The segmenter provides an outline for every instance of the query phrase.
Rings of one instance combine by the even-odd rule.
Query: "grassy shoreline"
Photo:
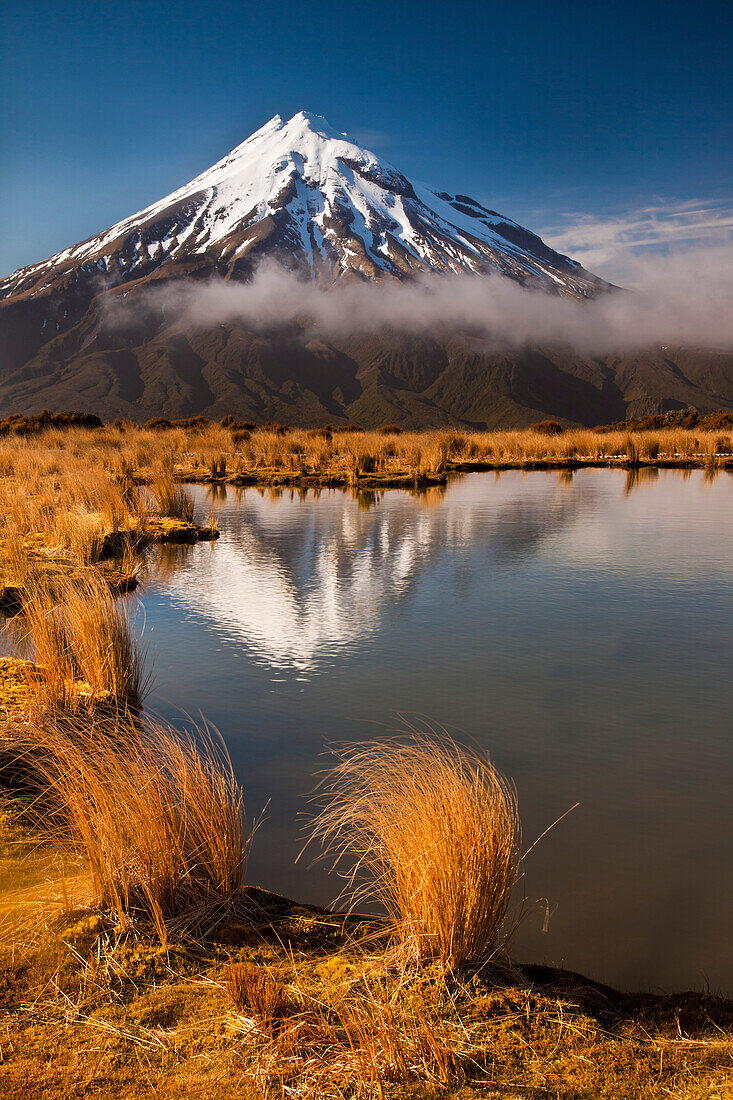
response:
[[[626,434],[594,433],[348,433],[253,431],[229,425],[166,429],[46,428],[36,435],[0,440],[0,585],[21,594],[10,609],[33,659],[2,658],[0,669],[0,1095],[48,1097],[250,1097],[254,1100],[506,1098],[722,1100],[733,1093],[733,1001],[703,993],[623,994],[578,975],[512,962],[505,942],[507,905],[517,874],[518,822],[511,787],[484,761],[447,741],[364,745],[336,766],[315,833],[336,856],[370,868],[389,918],[370,919],[288,901],[246,883],[246,854],[253,840],[240,789],[224,751],[203,730],[195,737],[157,724],[145,714],[146,666],[127,612],[116,600],[150,542],[215,538],[216,525],[197,523],[183,482],[343,485],[358,489],[443,484],[450,475],[475,469],[702,466],[712,475],[733,467],[733,445],[720,431]]]
[[[393,961],[389,925],[293,901],[246,886],[226,913],[208,929],[169,936],[165,947],[142,920],[122,931],[108,912],[90,904],[87,869],[67,853],[26,835],[5,816],[0,851],[0,987],[2,991],[0,1093],[6,1096],[139,1098],[153,1096],[213,1100],[223,1095],[270,1100],[363,1097],[402,1100],[501,1098],[643,1100],[724,1100],[730,1095],[733,1067],[733,1001],[703,993],[626,994],[568,971],[510,962],[504,955],[475,970],[448,976],[437,964],[407,965]]]
[[[733,469],[733,427],[626,430],[563,429],[559,426],[505,431],[428,430],[417,433],[388,428],[376,431],[313,429],[256,428],[193,423],[190,427],[149,428],[131,425],[88,428],[46,428],[36,433],[0,436],[0,482],[30,474],[37,477],[84,465],[87,479],[105,477],[113,483],[154,484],[165,470],[182,481],[242,484],[271,483],[274,479],[307,480],[321,485],[402,482],[435,483],[456,472],[505,469],[554,469],[591,467],[636,467]]]
[[[0,610],[13,609],[28,574],[70,574],[106,564],[108,581],[121,592],[134,585],[135,559],[150,542],[189,542],[217,538],[216,524],[207,516],[193,517],[193,505],[181,483],[302,488],[349,488],[355,492],[393,488],[411,491],[445,486],[450,478],[477,471],[538,470],[572,471],[587,468],[621,468],[632,476],[638,471],[703,469],[709,479],[733,468],[733,428],[664,427],[637,431],[560,429],[559,425],[505,432],[461,432],[441,430],[413,433],[391,428],[371,432],[319,429],[308,431],[193,423],[161,429],[123,425],[93,428],[41,426],[37,431],[0,435]]]

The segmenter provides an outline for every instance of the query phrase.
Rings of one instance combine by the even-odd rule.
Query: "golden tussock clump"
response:
[[[110,596],[109,585],[100,573],[90,570],[74,578],[56,577],[51,585],[37,584],[31,587],[24,600],[23,613],[41,676],[40,700],[45,707],[69,709],[104,698],[123,709],[139,707],[149,683],[144,648],[136,637],[127,609]]]
[[[176,481],[174,476],[172,458],[154,470],[151,479],[151,488],[156,501],[159,512],[163,516],[184,521],[189,523],[193,521],[194,507],[191,498],[183,486]]]
[[[353,904],[370,898],[379,901],[393,920],[405,951],[418,959],[437,958],[452,969],[485,960],[495,949],[518,875],[520,830],[514,791],[485,755],[459,746],[448,738],[417,731],[404,738],[357,744],[337,749],[338,762],[326,776],[319,797],[322,809],[311,825],[311,836],[319,840],[336,867],[348,862],[347,889]]]
[[[150,917],[161,940],[166,943],[168,923],[172,918],[196,919],[233,901],[241,888],[252,834],[245,823],[243,795],[225,748],[204,728],[187,733],[158,722],[78,719],[55,715],[16,734],[14,752],[17,760],[25,763],[40,794],[35,817],[38,831],[72,847],[89,867],[95,903],[113,912],[121,928],[132,927],[135,915]]]

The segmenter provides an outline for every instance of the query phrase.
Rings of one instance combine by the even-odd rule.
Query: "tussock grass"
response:
[[[184,487],[175,480],[172,464],[163,464],[153,471],[151,482],[151,486],[160,514],[164,516],[192,523],[194,512],[193,501]]]
[[[697,1100],[727,1096],[733,1050],[733,1003],[706,994],[624,995],[563,971],[497,964],[464,974],[447,974],[440,962],[396,965],[394,953],[374,950],[386,941],[383,924],[305,906],[259,891],[246,891],[241,906],[233,904],[251,836],[244,825],[241,797],[225,753],[202,731],[188,738],[160,725],[90,720],[28,726],[18,745],[45,784],[47,799],[34,804],[47,845],[16,808],[0,797],[0,975],[7,1006],[0,1074],[2,1095],[42,1094],[52,1100],[88,1093],[137,1100],[141,1093],[202,1099],[233,1095],[261,1100],[435,1100],[549,1095],[567,1100],[654,1100],[661,1095]]]
[[[378,899],[393,920],[406,953],[418,959],[437,958],[447,967],[456,969],[485,960],[496,947],[518,874],[520,831],[515,795],[512,788],[484,755],[459,746],[448,738],[417,731],[404,738],[350,745],[337,750],[338,761],[325,778],[319,797],[322,809],[311,825],[311,836],[319,841],[336,867],[348,862],[347,887],[353,905],[367,899]]]
[[[105,535],[105,526],[103,517],[100,513],[87,511],[84,506],[78,505],[69,509],[60,508],[56,516],[53,533],[55,540],[65,549],[69,551],[72,557],[82,564],[91,565],[99,560]]]
[[[37,825],[41,832],[69,843],[89,866],[95,903],[112,911],[121,929],[129,928],[141,913],[152,920],[160,940],[166,943],[170,919],[199,920],[232,901],[240,890],[252,835],[245,825],[243,797],[225,749],[203,728],[187,734],[157,722],[77,719],[55,716],[28,730],[15,741],[18,759],[28,758],[35,772],[37,787],[43,792]]]
[[[298,1007],[289,988],[268,967],[257,964],[248,959],[235,961],[230,958],[225,974],[225,983],[227,991],[238,1013],[251,1015],[259,1027],[273,1036],[286,1018],[296,1013]]]
[[[0,536],[10,529],[16,529],[23,537],[80,565],[90,565],[98,560],[106,535],[130,526],[139,509],[126,489],[118,484],[108,455],[92,442],[89,451],[85,456],[83,440],[77,439],[75,430],[68,448],[57,449],[54,433],[45,433],[38,438],[0,444],[0,449],[14,447],[12,458],[6,455],[6,464],[13,470],[0,484]]]
[[[43,707],[70,710],[95,704],[100,698],[106,698],[122,709],[138,708],[150,683],[144,648],[137,639],[126,609],[112,599],[105,578],[94,570],[72,578],[57,577],[51,586],[41,583],[32,586],[25,598],[23,612],[41,676],[38,691]]]
[[[33,574],[33,568],[24,536],[15,524],[11,522],[5,524],[0,545],[0,576],[4,585],[23,586]]]

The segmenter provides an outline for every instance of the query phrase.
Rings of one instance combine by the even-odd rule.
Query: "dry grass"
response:
[[[8,521],[5,526],[0,547],[0,574],[3,584],[20,587],[26,584],[33,573],[33,566],[24,534],[12,521]]]
[[[401,996],[402,990],[381,980],[367,978],[361,981],[340,1009],[338,1016],[351,1057],[351,1075],[355,1086],[355,1094],[365,1096],[384,1096],[390,1084],[423,1083],[440,1089],[458,1085],[465,1079],[465,1029],[452,1029],[430,1009],[429,1003],[418,998],[407,1004]]]
[[[5,512],[15,519],[20,530],[45,530],[52,525],[62,501],[67,512],[77,509],[100,516],[106,531],[127,526],[140,509],[138,483],[150,483],[162,514],[185,518],[189,505],[177,490],[176,478],[203,480],[269,479],[279,476],[348,480],[373,477],[439,475],[454,466],[613,463],[623,464],[636,457],[643,462],[699,465],[728,463],[733,455],[730,431],[674,428],[647,431],[570,429],[554,434],[531,428],[489,431],[442,429],[413,432],[291,430],[285,433],[261,428],[244,433],[212,424],[164,431],[129,426],[122,430],[112,427],[91,431],[50,429],[35,436],[0,439],[0,496]]]
[[[399,1098],[403,1100],[505,1098],[553,1096],[559,1100],[639,1100],[670,1096],[686,1100],[728,1096],[733,1005],[711,999],[650,999],[647,1013],[637,1000],[598,994],[579,983],[562,991],[529,984],[519,971],[447,985],[439,974],[422,968],[397,972],[359,954],[333,956],[321,963],[313,956],[288,961],[286,947],[264,967],[247,954],[240,964],[256,983],[275,984],[279,1015],[256,1010],[249,1001],[237,1005],[244,1095],[284,1100]]]
[[[243,796],[225,749],[204,730],[186,734],[159,723],[136,724],[132,721],[76,719],[53,717],[16,735],[15,752],[19,763],[25,762],[35,772],[35,784],[41,792],[35,821],[40,832],[70,843],[89,867],[95,903],[113,912],[120,928],[129,928],[140,913],[151,919],[162,942],[167,942],[169,920],[199,921],[233,900],[240,890],[251,838],[244,820]]]
[[[52,586],[42,583],[29,587],[24,602],[23,614],[42,677],[39,693],[44,707],[70,709],[96,703],[101,697],[115,703],[121,710],[139,707],[149,684],[144,648],[137,639],[126,609],[112,599],[105,578],[94,570],[73,578],[56,577]]]
[[[175,479],[172,461],[158,466],[151,476],[151,488],[157,503],[158,510],[162,516],[178,519],[188,522],[193,522],[194,508],[190,495]]]
[[[291,972],[292,981],[287,987],[267,968],[245,959],[231,966],[247,976],[248,988],[257,991],[242,997],[240,988],[227,976],[227,989],[242,1017],[237,1026],[256,1048],[245,1072],[263,1097],[353,1097],[368,1098],[394,1095],[409,1096],[434,1096],[436,1091],[460,1084],[473,1051],[465,1026],[455,1026],[436,1013],[420,982],[413,979],[393,981],[363,960],[355,959],[351,968],[360,976],[351,982],[314,983],[311,963]]]
[[[77,731],[61,752],[74,767],[81,750],[85,775],[102,753],[90,788],[77,783],[63,829],[60,812],[46,847],[0,803],[0,987],[4,1006],[0,1094],[61,1100],[71,1095],[134,1100],[150,1095],[206,1100],[229,1095],[252,1100],[475,1100],[553,1097],[557,1100],[714,1100],[729,1096],[733,1063],[733,1003],[699,993],[667,997],[620,995],[564,972],[539,974],[540,968],[488,968],[457,978],[437,964],[395,966],[393,955],[375,955],[376,935],[363,938],[364,922],[292,903],[260,891],[246,891],[243,906],[222,904],[237,878],[237,861],[229,861],[221,890],[220,856],[211,861],[200,835],[190,865],[217,864],[200,888],[178,881],[161,939],[150,926],[144,879],[150,875],[158,850],[144,832],[170,837],[150,816],[137,816],[144,793],[172,772],[169,750],[151,749],[156,767],[145,766],[148,788],[130,792],[133,820],[124,827],[121,794],[113,801],[118,759],[108,736],[99,747],[88,729],[80,750]],[[214,905],[219,916],[194,935],[176,917],[183,910]],[[84,874],[88,831],[95,829],[90,849],[107,853],[90,878]],[[189,779],[173,801],[177,809],[191,802]],[[109,900],[114,890],[131,904],[119,914]],[[68,837],[85,859],[69,858]],[[87,905],[91,891],[103,902],[101,910]],[[198,802],[211,810],[210,785]],[[127,731],[132,745],[144,731]],[[174,829],[176,838],[199,829]]]
[[[247,959],[236,961],[230,959],[225,975],[225,984],[229,995],[238,1013],[251,1015],[259,1027],[273,1036],[286,1018],[293,1015],[297,1010],[292,994],[287,987],[268,967],[254,963]]]
[[[325,779],[320,796],[322,808],[311,829],[337,867],[348,861],[347,882],[353,905],[364,899],[377,899],[395,922],[404,949],[417,959],[439,958],[445,966],[456,969],[486,960],[495,948],[518,875],[520,832],[515,796],[512,788],[485,756],[457,745],[446,737],[414,732],[407,738],[352,745],[337,750],[338,762]]]
[[[673,428],[636,432],[571,429],[552,434],[533,428],[502,431],[464,431],[445,429],[418,432],[383,430],[245,430],[205,423],[160,431],[128,425],[94,430],[49,428],[35,435],[0,438],[0,561],[4,578],[22,570],[22,550],[57,556],[64,567],[92,565],[128,534],[139,548],[160,535],[160,522],[191,522],[194,504],[181,482],[341,485],[361,489],[392,485],[442,485],[453,471],[517,468],[573,468],[586,465],[701,467],[713,478],[720,469],[733,468],[733,439],[728,431]],[[151,506],[160,514],[151,519]]]

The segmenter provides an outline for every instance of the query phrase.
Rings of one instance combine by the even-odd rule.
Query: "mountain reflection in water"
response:
[[[298,494],[291,490],[270,490],[223,494],[219,490],[208,503],[224,525],[225,535],[210,554],[181,556],[167,584],[168,595],[180,608],[211,620],[224,636],[247,645],[254,658],[274,668],[310,673],[326,670],[349,646],[377,630],[386,610],[407,597],[423,577],[428,579],[440,557],[463,555],[462,588],[484,585],[492,572],[503,568],[576,520],[584,508],[592,508],[593,489],[569,495],[559,479],[538,497],[518,497],[508,479],[492,480],[491,509],[468,509],[458,484],[449,492],[431,489],[427,494],[386,493],[374,508],[343,506],[350,498],[341,492],[323,492],[307,497],[307,515],[297,509]]]
[[[581,805],[542,840],[525,862],[522,889],[532,906],[512,945],[516,957],[566,966],[623,987],[710,988],[733,993],[733,908],[729,882],[733,829],[729,806],[733,759],[730,627],[733,611],[733,479],[729,474],[587,470],[574,473],[476,474],[426,494],[269,491],[193,491],[199,518],[217,514],[222,532],[219,542],[153,552],[138,619],[153,652],[156,692],[150,706],[173,719],[202,712],[225,736],[252,815],[268,805],[248,869],[251,882],[316,903],[332,901],[341,885],[322,868],[293,862],[302,844],[300,822],[329,742],[384,736],[399,723],[398,714],[422,715],[483,746],[517,786],[527,846],[570,806]],[[547,933],[542,931],[546,907],[552,915]]]

